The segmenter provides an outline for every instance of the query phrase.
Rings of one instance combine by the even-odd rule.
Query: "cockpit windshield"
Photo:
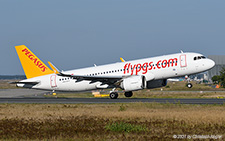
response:
[[[194,60],[206,59],[206,57],[204,56],[198,56],[194,57]]]

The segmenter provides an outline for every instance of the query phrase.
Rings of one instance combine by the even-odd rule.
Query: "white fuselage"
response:
[[[194,74],[206,71],[210,69],[215,65],[214,61],[206,58],[202,55],[197,53],[178,53],[174,54],[156,57],[142,59],[111,64],[98,66],[66,71],[64,73],[73,75],[77,74],[85,76],[89,76],[96,77],[94,76],[110,77],[115,78],[113,77],[121,78],[128,77],[134,75],[142,75],[146,77],[147,81],[165,79],[182,76]],[[63,91],[84,91],[96,89],[101,88],[108,88],[110,85],[102,85],[101,86],[102,82],[98,81],[85,80],[79,81],[70,77],[65,77],[54,74],[47,75],[33,78],[30,79],[22,80],[22,82],[26,82],[35,81],[40,83],[31,88],[38,89],[48,90]],[[25,84],[16,84],[20,87],[30,87],[29,85],[25,86]]]

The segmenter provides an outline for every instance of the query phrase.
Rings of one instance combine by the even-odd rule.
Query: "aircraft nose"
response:
[[[213,60],[209,59],[208,63],[209,69],[213,68],[215,66],[215,62]]]

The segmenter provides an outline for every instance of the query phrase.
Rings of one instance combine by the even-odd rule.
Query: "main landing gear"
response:
[[[113,99],[117,99],[118,97],[118,93],[116,92],[111,92],[110,94],[110,98]]]
[[[110,98],[113,99],[117,99],[118,97],[118,93],[113,90],[113,91],[110,92]],[[125,97],[132,97],[133,94],[132,91],[128,91],[130,92],[126,92],[124,93]]]
[[[128,91],[130,92],[126,92],[124,93],[125,97],[132,97],[133,94],[132,91]]]

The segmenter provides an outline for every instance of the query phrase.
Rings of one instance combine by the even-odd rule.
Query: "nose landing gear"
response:
[[[186,86],[189,88],[192,88],[194,86],[190,83],[190,79],[186,74],[185,79],[187,79],[187,83],[188,82]]]
[[[190,83],[188,83],[187,86],[188,88],[192,88],[194,86]]]

